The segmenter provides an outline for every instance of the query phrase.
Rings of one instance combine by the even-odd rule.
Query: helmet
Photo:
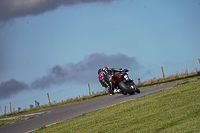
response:
[[[107,69],[109,70],[111,69],[107,66],[106,65],[103,69],[103,70]]]

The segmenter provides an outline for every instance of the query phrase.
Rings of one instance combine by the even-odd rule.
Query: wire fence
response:
[[[89,95],[88,91],[88,87],[86,84],[85,86],[79,87],[71,87],[64,90],[57,91],[48,93],[49,94],[44,94],[33,97],[28,98],[15,101],[11,101],[10,103],[6,103],[0,104],[0,115],[8,114],[8,113],[26,110],[29,109],[47,105],[61,102],[66,101],[70,99],[77,98],[84,96]],[[200,62],[198,58],[198,61],[194,60],[186,62],[163,67],[163,72],[161,68],[157,68],[149,70],[133,73],[129,72],[129,76],[133,79],[136,84],[138,83],[138,78],[140,78],[140,82],[142,82],[155,78],[160,79],[158,78],[163,78],[163,76],[167,77],[174,74],[178,74],[196,72],[200,71]],[[96,83],[92,83],[88,86],[90,86],[90,93],[93,94],[105,91],[106,89],[102,87],[98,81]]]
[[[138,83],[138,78],[140,78],[140,82],[143,82],[154,78],[159,79],[159,78],[163,78],[163,76],[166,78],[172,75],[177,74],[189,73],[196,72],[200,70],[200,63],[199,59],[197,60],[193,60],[182,63],[180,63],[168,66],[164,66],[162,67],[144,71],[139,72],[135,73],[131,73],[129,74],[131,78],[136,82],[134,83]],[[163,67],[163,71],[162,73],[162,69]]]

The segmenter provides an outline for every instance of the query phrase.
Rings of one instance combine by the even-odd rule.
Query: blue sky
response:
[[[96,2],[89,0],[58,0],[57,2],[44,0],[43,3],[37,0],[27,0],[26,4],[23,0],[10,0],[10,2],[0,2],[0,80],[1,100],[8,100],[12,96],[13,100],[21,92],[26,90],[35,91],[35,95],[42,91],[46,93],[50,87],[51,90],[62,89],[68,85],[77,84],[81,85],[90,82],[95,82],[98,68],[108,65],[111,67],[125,67],[135,72],[159,67],[196,59],[200,57],[199,51],[200,47],[200,0],[170,0],[166,1],[154,0],[96,0]]]

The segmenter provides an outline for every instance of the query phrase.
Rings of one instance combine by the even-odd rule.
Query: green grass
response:
[[[1,126],[13,123],[18,120],[1,120],[0,122],[0,126]]]
[[[114,105],[110,107],[96,111],[91,113],[85,114],[76,118],[72,119],[53,125],[49,127],[43,127],[35,132],[39,132],[46,133],[44,132],[53,133],[55,132],[60,133],[67,132],[80,133],[91,133],[95,132],[100,133],[106,132],[110,133],[117,132],[131,132],[129,133],[135,132],[140,133],[163,132],[161,133],[170,132],[182,133],[195,132],[200,132],[200,96],[199,98],[200,90],[200,80],[191,82],[169,89],[147,96],[137,99]]]
[[[29,119],[31,118],[16,118],[18,119],[8,120],[0,120],[0,126],[1,126],[13,123],[18,122]]]

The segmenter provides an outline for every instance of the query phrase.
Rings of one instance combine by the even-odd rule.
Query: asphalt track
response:
[[[20,133],[29,132],[44,126],[50,125],[54,123],[67,120],[81,115],[90,112],[104,108],[121,102],[139,98],[145,96],[158,92],[158,91],[167,89],[175,86],[184,82],[177,82],[179,83],[174,83],[150,88],[141,90],[141,93],[133,95],[127,95],[125,96],[121,94],[106,97],[82,102],[54,108],[41,111],[31,114],[27,114],[27,115],[29,119],[19,122],[7,125],[1,126],[0,127],[0,133]]]

